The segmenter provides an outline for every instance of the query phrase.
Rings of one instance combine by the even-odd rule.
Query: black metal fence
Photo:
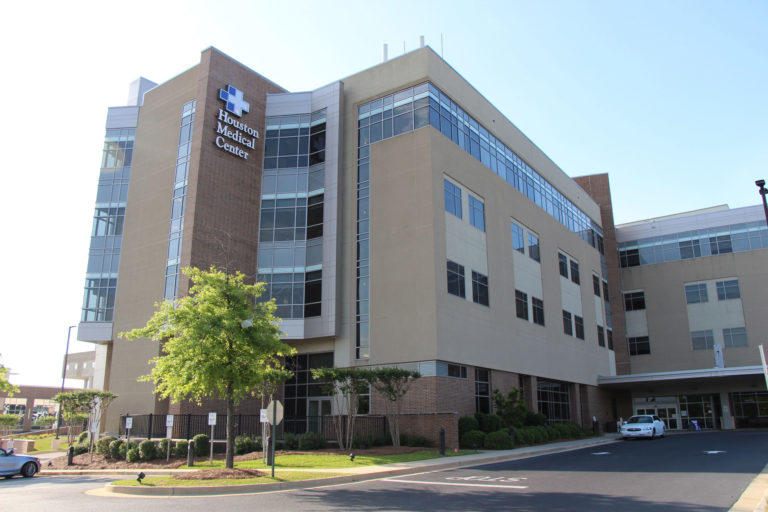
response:
[[[311,432],[322,434],[326,440],[336,440],[336,416],[307,416],[286,418],[278,426],[276,434],[278,439],[283,439],[285,433],[300,434]],[[190,439],[198,434],[211,435],[211,428],[208,424],[208,414],[176,414],[174,418],[171,437],[177,439]],[[167,414],[146,414],[144,415],[131,415],[132,420],[131,437],[164,438],[167,432],[166,422]],[[386,420],[385,416],[357,416],[355,427],[356,436],[363,438],[387,436]],[[246,434],[252,436],[262,436],[262,428],[259,415],[248,414],[234,414],[236,435]],[[218,414],[213,439],[222,440],[226,438],[226,415]],[[126,435],[126,416],[121,416],[119,435]]]

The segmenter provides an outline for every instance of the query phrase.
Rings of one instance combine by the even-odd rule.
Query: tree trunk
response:
[[[235,429],[233,413],[234,407],[234,401],[232,398],[228,398],[226,402],[227,425],[226,426],[226,444],[225,467],[228,469],[233,469],[234,460],[234,437]],[[211,442],[213,442],[212,438]]]

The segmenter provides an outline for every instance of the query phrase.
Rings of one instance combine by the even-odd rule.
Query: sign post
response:
[[[169,461],[171,449],[171,441],[172,433],[174,422],[174,415],[166,415],[166,437],[168,441],[167,444],[167,455],[166,460]]]
[[[284,408],[281,402],[277,400],[273,400],[267,407],[267,420],[272,426],[272,430],[270,439],[271,447],[271,460],[272,462],[271,475],[274,479],[275,469],[275,456],[276,434],[276,426],[282,421]],[[271,414],[268,413],[271,408],[272,410]]]
[[[132,428],[132,424],[133,418],[129,416],[126,416],[125,421],[125,426],[127,434],[126,447],[126,461],[127,459],[127,454],[129,450],[130,442],[130,432]]]
[[[208,425],[211,426],[210,449],[210,456],[209,460],[212,466],[213,456],[213,444],[215,428],[216,423],[217,419],[217,412],[209,412],[208,417]]]

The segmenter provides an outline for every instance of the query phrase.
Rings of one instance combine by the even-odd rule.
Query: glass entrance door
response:
[[[331,400],[326,398],[310,398],[308,401],[307,428],[307,432],[323,433],[323,417],[331,415]]]
[[[673,407],[659,407],[657,410],[659,418],[663,421],[667,430],[676,430],[680,429],[680,422],[678,416],[678,412],[677,408]]]

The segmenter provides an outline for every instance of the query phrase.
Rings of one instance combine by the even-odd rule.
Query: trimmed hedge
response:
[[[299,450],[313,450],[322,449],[326,447],[326,441],[322,434],[310,432],[307,432],[299,436],[298,442],[298,446]]]
[[[80,455],[86,453],[88,453],[89,449],[89,448],[88,444],[84,443],[76,443],[74,446],[74,454],[75,456]]]
[[[82,431],[78,436],[77,441],[76,441],[78,444],[83,443],[85,442],[88,436],[88,432],[86,431]]]
[[[499,430],[503,427],[503,423],[501,417],[495,414],[487,414],[477,412],[475,416],[479,424],[480,430],[486,433],[494,432]]]
[[[128,450],[126,458],[127,462],[132,463],[138,462],[140,459],[139,451],[136,447],[132,447]]]
[[[235,455],[242,455],[256,451],[260,449],[260,442],[258,442],[254,439],[247,435],[243,434],[236,437],[234,442],[235,450]]]
[[[175,453],[174,452],[174,442],[168,438],[164,438],[159,441],[157,452],[157,457],[160,458],[166,457],[168,453],[169,443],[170,445],[171,454]]]
[[[157,445],[153,441],[149,440],[144,440],[139,444],[138,451],[141,460],[146,461],[154,460],[157,456]]]
[[[429,447],[433,446],[433,442],[423,436],[419,435],[411,434],[400,434],[400,442],[401,446],[414,447]]]
[[[96,453],[105,457],[106,458],[111,458],[110,444],[114,441],[118,439],[111,436],[106,436],[108,437],[103,437],[98,440],[96,447]]]
[[[176,441],[174,449],[174,457],[186,457],[188,453],[188,440],[180,440]]]
[[[285,449],[290,450],[297,450],[299,446],[299,437],[292,433],[285,433],[283,441]]]
[[[465,448],[476,448],[478,449],[483,448],[486,436],[486,433],[480,430],[473,430],[466,433],[461,437],[460,442],[461,446]]]
[[[373,447],[384,446],[391,445],[391,436],[375,436],[367,435],[369,436],[357,437],[357,435],[353,441],[353,448],[358,449],[367,449]]]
[[[506,430],[499,430],[488,434],[487,433],[484,443],[484,447],[488,449],[499,450],[505,450],[513,448],[513,442],[512,438]]]
[[[110,457],[113,459],[125,459],[125,453],[124,448],[122,456],[120,454],[120,447],[125,444],[121,439],[116,439],[110,443],[109,446]]]
[[[459,434],[459,438],[463,437],[467,432],[474,430],[480,430],[480,425],[477,419],[473,416],[466,416],[459,418],[458,426]]]
[[[204,456],[208,454],[210,450],[210,442],[209,437],[205,434],[199,434],[193,437],[195,456]]]

